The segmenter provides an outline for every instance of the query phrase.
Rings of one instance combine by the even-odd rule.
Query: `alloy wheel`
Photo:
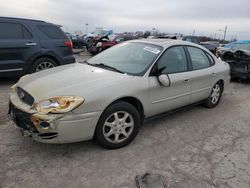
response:
[[[217,84],[213,87],[211,97],[211,101],[214,105],[215,104],[219,101],[221,93],[221,89],[219,84]]]
[[[133,131],[134,127],[134,120],[132,116],[127,112],[123,111],[119,111],[110,115],[106,120],[103,127],[103,134],[106,140],[112,143],[120,143],[124,141],[129,138]]]
[[[51,68],[55,67],[55,65],[53,63],[49,62],[43,62],[39,64],[36,68],[36,72],[37,72]]]

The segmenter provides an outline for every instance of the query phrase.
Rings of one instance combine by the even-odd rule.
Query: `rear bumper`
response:
[[[64,114],[57,114],[39,115],[34,111],[30,110],[30,106],[23,103],[19,99],[15,92],[13,91],[10,96],[10,100],[9,113],[16,124],[25,134],[23,135],[32,137],[34,140],[45,143],[51,143],[55,144],[62,143],[68,143],[89,140],[93,138],[96,126],[102,111],[86,113],[82,114],[78,114],[71,112]]]

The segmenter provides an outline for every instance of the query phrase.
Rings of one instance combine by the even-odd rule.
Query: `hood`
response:
[[[35,102],[56,96],[67,95],[80,96],[84,96],[89,93],[99,90],[100,93],[102,89],[118,82],[126,81],[134,77],[128,75],[115,72],[100,68],[95,67],[85,64],[77,63],[61,66],[52,69],[46,70],[33,74],[26,76],[18,81],[17,86],[23,89],[35,98]]]

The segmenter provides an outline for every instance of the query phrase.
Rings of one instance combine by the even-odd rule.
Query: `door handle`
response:
[[[190,82],[190,79],[186,79],[182,82],[186,83]]]
[[[36,46],[38,44],[34,42],[29,42],[24,45],[29,46]]]
[[[214,72],[213,71],[212,76],[216,76],[216,73]]]

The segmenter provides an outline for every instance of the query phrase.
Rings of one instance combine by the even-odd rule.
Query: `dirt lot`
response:
[[[232,83],[229,90],[225,93],[219,106],[214,109],[208,109],[201,106],[197,106],[147,121],[134,142],[124,148],[116,150],[105,150],[90,141],[72,144],[56,145],[43,144],[33,141],[29,138],[21,136],[18,130],[6,115],[7,111],[9,88],[17,80],[13,79],[1,79],[0,84],[0,187],[63,187],[106,188],[135,188],[135,176],[149,172],[163,175],[169,187],[180,188],[211,188],[215,187],[228,188],[250,188],[250,117],[249,113],[250,105],[250,84]],[[83,54],[76,59],[88,58],[87,54]]]

